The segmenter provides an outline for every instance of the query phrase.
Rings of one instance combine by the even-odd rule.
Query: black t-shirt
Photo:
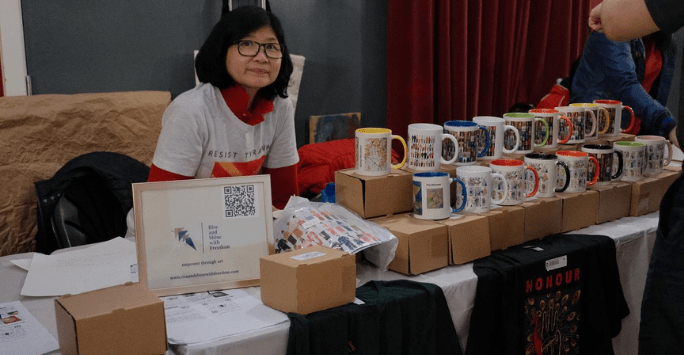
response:
[[[684,7],[682,4],[681,0],[645,0],[646,6],[655,24],[663,31],[669,33],[675,33],[680,27],[684,26]]]
[[[399,355],[403,354],[438,355],[461,355],[462,353],[457,334],[442,289],[435,285],[404,280],[394,281],[371,281],[356,289],[356,297],[364,302],[364,305],[351,304],[313,313],[306,316],[293,313],[287,314],[291,322],[287,351],[287,355],[361,355],[376,354]]]
[[[478,277],[477,293],[469,327],[466,355],[503,354],[614,354],[611,339],[620,332],[622,320],[629,312],[619,279],[614,241],[607,236],[560,234],[529,242],[523,245],[496,252],[490,257],[474,261],[474,271]]]

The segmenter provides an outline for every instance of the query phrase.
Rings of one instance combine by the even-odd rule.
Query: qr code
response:
[[[255,204],[255,190],[254,185],[243,185],[239,186],[224,186],[224,198],[225,216],[226,218],[239,217],[249,217],[257,215]]]

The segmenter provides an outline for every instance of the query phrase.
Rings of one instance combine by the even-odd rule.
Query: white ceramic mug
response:
[[[492,169],[488,167],[475,165],[469,166],[461,166],[456,168],[456,176],[461,179],[465,185],[467,190],[467,201],[465,205],[464,212],[480,213],[485,212],[490,210],[492,204],[501,204],[507,195],[507,184],[503,183],[504,191],[498,199],[492,199],[493,183],[492,179],[497,179],[502,182],[505,182],[505,178],[500,173],[493,173]]]
[[[635,136],[635,142],[643,143],[646,148],[646,165],[644,171],[644,176],[653,176],[662,172],[665,166],[669,165],[672,159],[673,151],[671,143],[663,137],[650,135]],[[668,154],[665,156],[665,146],[668,150]]]
[[[502,201],[501,205],[514,205],[523,203],[525,198],[534,196],[537,193],[539,185],[539,177],[534,167],[526,166],[523,161],[515,159],[498,159],[491,162],[489,166],[491,167],[493,172],[503,175],[508,186],[508,192],[505,194],[506,198]],[[526,171],[532,172],[534,179],[534,187],[528,194],[526,187]],[[496,197],[500,192],[498,185],[494,192]]]
[[[420,172],[413,174],[413,193],[414,217],[420,219],[438,220],[450,217],[452,213],[456,213],[462,211],[465,206],[465,202],[467,199],[467,190],[463,182],[458,178],[451,178],[447,172]],[[457,208],[451,208],[451,182],[456,182],[461,185],[462,199],[463,203]]]
[[[571,106],[563,106],[554,108],[557,110],[563,115],[569,118],[572,123],[572,133],[570,139],[566,142],[569,144],[584,143],[586,135],[590,136],[594,134],[597,126],[596,124],[597,120],[594,112],[583,107]],[[565,134],[568,128],[565,124],[561,124],[561,134]],[[587,133],[586,129],[588,120],[589,120],[593,129]]]
[[[597,159],[585,152],[564,150],[556,152],[558,159],[566,164],[569,170],[569,185],[566,192],[578,193],[585,192],[588,185],[594,185],[598,179],[599,168]],[[589,163],[594,164],[595,174],[590,181],[587,181],[587,172]],[[559,179],[566,179],[565,172],[561,171],[559,174]]]
[[[455,165],[472,165],[476,163],[477,158],[484,157],[489,147],[490,141],[488,130],[484,127],[472,121],[454,120],[444,122],[444,128],[458,140],[458,147],[457,151],[453,144],[448,144],[448,155],[445,151],[445,156],[450,157],[456,152],[461,152],[456,160]],[[482,150],[478,150],[478,138],[479,132],[483,132],[485,137],[485,145]]]
[[[526,113],[513,112],[504,114],[504,119],[508,125],[515,127],[519,131],[520,139],[520,145],[515,153],[520,154],[524,154],[532,152],[535,146],[539,147],[543,146],[547,143],[549,135],[549,126],[545,119],[537,118],[532,114]],[[541,143],[535,144],[534,140],[535,136],[535,122],[542,122],[543,128],[543,138]],[[509,136],[507,134],[505,141],[505,148],[512,146]]]
[[[593,101],[593,102],[606,109],[605,114],[602,110],[601,115],[607,115],[606,121],[608,125],[605,135],[608,136],[617,136],[624,131],[631,131],[637,123],[635,114],[631,107],[622,105],[622,101],[601,99],[598,99]],[[627,109],[630,113],[630,120],[627,128],[623,130],[621,129],[622,123],[622,109]]]
[[[516,128],[507,124],[503,118],[491,116],[477,116],[473,118],[473,122],[485,127],[488,130],[490,139],[490,144],[483,159],[498,159],[503,157],[503,153],[510,154],[515,152],[518,148],[520,144],[520,134]],[[504,146],[504,137],[506,133],[512,134],[515,139],[515,143],[509,149]],[[483,150],[485,143],[484,136],[480,135],[481,139],[478,145],[478,150]]]
[[[564,144],[569,140],[572,134],[572,123],[568,117],[561,115],[559,111],[554,109],[547,109],[542,108],[538,109],[533,109],[528,111],[536,117],[545,120],[548,125],[549,135],[545,147],[556,148],[559,143]],[[535,133],[535,144],[541,144],[543,140],[543,124],[540,122],[536,122]],[[566,132],[562,137],[560,133],[560,121],[564,121],[567,128]]]
[[[407,148],[405,140],[401,137],[397,135],[392,135],[391,129],[383,128],[360,128],[355,131],[355,173],[361,175],[376,176],[389,175],[392,169],[400,169],[405,164],[406,158]],[[399,164],[392,165],[391,156],[393,138],[399,140],[402,144],[404,148],[404,156],[402,160]]]
[[[554,154],[534,153],[525,154],[524,162],[529,166],[533,167],[537,172],[539,179],[539,187],[536,196],[541,197],[554,197],[556,192],[563,192],[567,190],[570,181],[568,178],[570,175],[569,169],[566,163],[558,160],[558,156]],[[563,183],[559,185],[558,172],[561,168],[564,172]]]
[[[596,158],[598,162],[599,170],[599,177],[596,184],[606,184],[618,179],[622,173],[623,169],[623,159],[622,152],[614,150],[612,146],[608,145],[594,144],[583,145],[581,150]],[[594,176],[595,172],[593,167],[590,165],[587,172],[587,178]],[[618,158],[618,163],[616,171],[613,168],[613,163],[615,154]]]
[[[614,149],[621,152],[623,157],[623,172],[620,179],[624,181],[628,181],[632,182],[641,180],[643,178],[643,174],[646,164],[646,148],[644,144],[640,142],[624,141],[618,141],[613,144]],[[617,162],[615,160],[612,166],[616,169]]]
[[[442,153],[443,139],[451,140],[452,144],[457,145],[457,141],[453,135],[444,132],[444,130],[441,125],[422,123],[417,123],[408,125],[408,149],[407,168],[418,171],[438,171],[441,164],[453,164],[459,156],[455,154],[448,160],[443,158]]]
[[[572,103],[568,106],[578,107],[582,107],[592,112],[597,119],[598,127],[594,127],[592,120],[585,120],[585,142],[589,142],[598,139],[599,135],[604,135],[607,131],[609,126],[608,121],[608,111],[604,108],[595,103]]]

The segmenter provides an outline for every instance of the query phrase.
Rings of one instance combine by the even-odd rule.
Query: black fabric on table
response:
[[[475,261],[473,267],[478,279],[477,291],[469,327],[469,332],[465,355],[508,354],[590,354],[595,355],[614,354],[611,339],[621,331],[621,320],[629,314],[619,278],[614,240],[606,236],[558,234],[501,251],[496,251],[489,257]],[[547,261],[567,255],[567,266],[547,271]]]
[[[305,316],[294,313],[287,313],[291,322],[287,351],[287,355],[358,355],[375,354],[458,355],[462,354],[459,342],[445,298],[441,289],[435,285],[404,280],[394,281],[371,281],[356,289],[356,297],[366,303],[361,305],[351,304],[309,314]]]

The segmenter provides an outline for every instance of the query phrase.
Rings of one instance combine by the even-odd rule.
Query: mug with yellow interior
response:
[[[355,173],[360,175],[375,176],[389,175],[392,169],[400,169],[406,163],[407,147],[406,142],[401,136],[393,135],[390,129],[384,128],[360,128],[355,131]],[[403,158],[401,162],[393,165],[391,160],[392,142],[393,138],[399,140],[402,144],[404,149],[403,154]]]
[[[592,112],[596,118],[598,127],[594,128],[593,125],[594,125],[593,121],[589,120],[585,121],[585,141],[588,142],[598,139],[598,135],[603,135],[607,132],[609,127],[608,112],[604,107],[602,107],[595,103],[572,103],[568,106],[578,107],[582,107]]]

